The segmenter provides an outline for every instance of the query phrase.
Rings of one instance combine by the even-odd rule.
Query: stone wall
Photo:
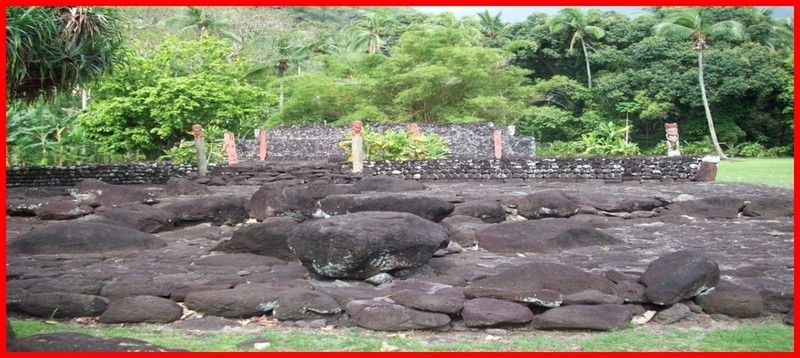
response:
[[[357,180],[364,175],[389,175],[409,180],[432,181],[490,181],[513,182],[572,181],[601,180],[607,182],[666,182],[695,180],[702,158],[681,156],[673,157],[636,156],[632,157],[575,157],[512,159],[455,159],[394,162],[390,161],[365,161],[363,174],[354,174],[350,163],[333,161],[299,162],[247,161],[235,166],[218,166],[210,168],[209,177],[199,180],[210,185],[258,185],[281,180],[298,180],[310,181],[324,179],[340,183],[349,183]],[[171,177],[196,177],[196,168],[165,163],[142,163],[121,165],[100,165],[69,167],[40,167],[10,168],[6,170],[6,187],[21,186],[38,186],[73,185],[85,178],[95,178],[114,184],[164,183]]]
[[[346,158],[348,149],[339,147],[338,143],[345,139],[345,133],[350,132],[350,126],[334,126],[312,125],[310,126],[279,126],[268,130],[268,159],[272,161],[287,161],[328,160],[328,158]],[[493,133],[495,129],[502,129],[503,157],[533,158],[535,154],[535,141],[533,137],[523,137],[513,136],[506,127],[497,128],[486,123],[476,123],[474,124],[418,124],[422,134],[435,133],[449,141],[449,147],[452,151],[452,157],[457,159],[472,158],[488,159],[494,157],[494,146]],[[237,152],[239,160],[258,159],[258,140],[237,140]],[[395,131],[406,130],[406,124],[368,124],[372,132],[383,132],[390,129]]]
[[[129,184],[162,183],[173,177],[185,177],[196,172],[196,167],[191,165],[177,165],[170,163],[134,163],[130,164],[104,164],[58,167],[53,166],[31,167],[12,167],[6,169],[6,187],[25,186],[72,186],[84,179],[90,178],[98,179],[111,184]]]

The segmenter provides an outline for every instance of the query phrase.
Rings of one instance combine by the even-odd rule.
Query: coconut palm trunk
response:
[[[727,157],[724,153],[720,145],[716,134],[715,129],[706,92],[704,78],[704,73],[703,50],[698,51],[699,81],[702,98],[709,129],[709,131],[713,144],[721,159],[727,159]]]
[[[581,40],[582,48],[584,54],[587,72],[588,84],[588,88],[591,89],[592,87],[592,79],[590,65],[588,54],[586,46],[585,41]]]

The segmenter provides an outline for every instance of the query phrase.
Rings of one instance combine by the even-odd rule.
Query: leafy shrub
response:
[[[793,157],[794,152],[793,151],[793,144],[790,145],[775,147],[767,149],[764,154],[765,157]]]
[[[575,156],[579,154],[579,151],[575,142],[561,141],[552,141],[554,142],[547,143],[537,146],[537,156],[551,157],[554,156]]]
[[[735,154],[741,157],[761,157],[765,156],[766,152],[765,148],[762,144],[753,142],[746,142],[738,145],[734,148]]]
[[[197,162],[197,152],[194,144],[194,140],[181,139],[179,143],[171,148],[164,151],[164,154],[157,159],[160,161],[169,161],[176,164],[188,164]],[[204,135],[206,160],[208,164],[219,164],[223,162],[224,158],[222,148],[223,144],[223,131],[218,127],[214,126],[210,126],[204,129]],[[191,136],[191,131],[187,133]]]
[[[376,133],[371,131],[368,126],[364,126],[362,132],[365,160],[394,160],[398,161],[420,159],[440,159],[448,157],[451,153],[447,140],[440,137],[434,133],[427,133],[416,138],[412,137],[411,131],[400,131],[388,130],[383,133]],[[352,134],[348,131],[345,135],[347,139],[339,143],[339,147],[348,148],[348,160],[352,162]]]
[[[609,122],[598,125],[595,131],[587,133],[581,135],[581,139],[575,142],[577,147],[583,154],[588,155],[602,156],[609,155],[634,155],[639,153],[639,149],[637,144],[630,142],[626,142],[624,136],[628,127],[623,126],[619,126],[612,122]]]
[[[685,141],[680,145],[680,150],[682,155],[704,155],[715,154],[716,150],[714,149],[713,144],[708,141],[693,141],[691,142]]]
[[[653,155],[657,156],[662,155],[666,155],[668,151],[667,144],[666,146],[666,141],[660,141],[660,142],[653,146],[647,149],[642,151],[643,154],[649,155]]]

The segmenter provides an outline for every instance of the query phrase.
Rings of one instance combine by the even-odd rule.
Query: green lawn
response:
[[[717,181],[726,182],[740,182],[764,184],[790,188],[794,188],[794,169],[793,158],[733,158],[721,161],[718,165]]]
[[[61,321],[52,321],[32,319],[16,320],[12,319],[11,324],[19,338],[40,333],[63,332],[79,332],[95,336],[135,338],[166,347],[205,352],[213,351],[222,352],[253,350],[238,347],[239,343],[256,338],[264,339],[270,343],[266,351],[378,351],[387,347],[401,351],[460,351],[464,352],[537,351],[744,351],[792,351],[794,338],[793,327],[777,323],[755,322],[751,324],[735,324],[725,328],[680,328],[669,326],[639,326],[613,332],[570,332],[523,330],[499,336],[492,336],[484,332],[440,333],[427,331],[389,332],[377,332],[354,328],[336,328],[331,330],[266,327],[260,330],[211,332],[203,334],[191,334],[154,325],[83,325]]]

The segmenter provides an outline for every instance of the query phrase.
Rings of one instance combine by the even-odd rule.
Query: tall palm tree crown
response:
[[[116,9],[96,7],[6,7],[6,90],[9,98],[31,100],[41,97],[52,98],[54,92],[72,90],[96,79],[115,65],[124,61],[124,18]]]
[[[716,150],[722,159],[727,158],[720,146],[716,133],[707,97],[704,79],[704,53],[709,47],[708,40],[714,37],[727,36],[736,39],[742,39],[744,32],[744,26],[737,21],[727,20],[709,24],[703,21],[703,8],[693,8],[669,16],[652,28],[655,35],[664,37],[688,39],[692,41],[692,47],[698,54],[699,83],[710,135]]]
[[[392,23],[393,21],[381,14],[375,13],[364,14],[363,17],[353,22],[347,29],[356,33],[366,42],[367,48],[366,52],[369,54],[376,54],[379,50],[383,42],[380,36],[385,27]]]
[[[599,39],[605,36],[605,31],[600,27],[589,25],[589,18],[580,9],[574,8],[563,8],[552,18],[547,22],[551,33],[557,33],[569,30],[571,36],[569,49],[572,50],[577,42],[580,41],[584,56],[587,70],[588,88],[592,89],[591,71],[586,42],[589,37]]]
[[[492,16],[487,9],[482,13],[478,13],[479,20],[482,28],[482,31],[486,37],[493,40],[497,38],[504,25],[501,18],[502,12],[498,12],[496,15]]]
[[[230,30],[231,26],[231,22],[225,19],[220,19],[212,15],[208,12],[200,8],[192,6],[187,6],[181,15],[167,19],[167,23],[172,26],[178,27],[181,31],[195,29],[200,37],[209,34],[234,41],[242,41],[239,37]]]

